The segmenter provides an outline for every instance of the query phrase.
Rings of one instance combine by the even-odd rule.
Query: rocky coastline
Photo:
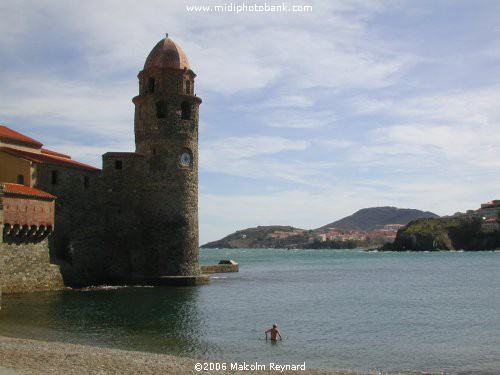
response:
[[[386,244],[378,249],[384,251],[452,251],[456,250],[473,251],[496,250],[500,249],[500,231],[486,232],[482,230],[482,222],[481,218],[474,217],[468,218],[452,218],[433,218],[413,220],[407,225],[399,230],[393,243]]]

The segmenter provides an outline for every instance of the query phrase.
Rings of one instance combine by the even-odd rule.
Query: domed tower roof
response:
[[[182,69],[190,69],[188,58],[180,46],[171,39],[169,38],[167,33],[167,37],[159,41],[149,54],[144,65],[144,69],[153,68],[167,68],[184,70]]]

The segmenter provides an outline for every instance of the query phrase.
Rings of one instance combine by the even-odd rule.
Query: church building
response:
[[[40,252],[46,251],[45,263],[50,264],[50,275],[54,274],[54,266],[59,268],[65,285],[80,286],[104,284],[163,285],[194,285],[207,282],[209,277],[200,274],[198,224],[198,126],[200,98],[195,95],[195,73],[191,70],[188,59],[182,48],[167,36],[152,49],[139,75],[139,94],[132,99],[135,106],[134,126],[136,147],[134,152],[109,152],[103,155],[103,170],[73,160],[70,156],[43,148],[42,143],[5,126],[0,126],[0,217],[4,232],[0,244],[0,278],[5,286],[11,276],[4,255],[9,253],[9,262],[16,258],[16,250],[29,253],[31,244]],[[36,280],[38,271],[32,267],[27,273]],[[58,281],[53,283],[47,282],[45,289],[55,289],[49,285],[63,285]]]

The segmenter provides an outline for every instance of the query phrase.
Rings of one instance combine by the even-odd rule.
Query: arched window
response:
[[[154,77],[150,77],[148,80],[147,87],[147,92],[152,93],[156,92],[155,91],[155,79]]]
[[[181,118],[185,120],[191,120],[191,104],[188,102],[183,102],[181,105],[181,109],[182,115],[181,113]]]
[[[167,107],[165,102],[164,101],[160,101],[156,103],[157,118],[165,118],[167,110],[166,112]]]
[[[24,185],[24,175],[20,174],[17,177],[17,183],[23,185]]]
[[[186,94],[191,94],[191,83],[188,79],[188,81],[186,81],[185,86],[185,90]]]

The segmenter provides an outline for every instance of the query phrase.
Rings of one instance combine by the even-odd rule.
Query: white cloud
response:
[[[334,124],[336,119],[334,113],[330,111],[304,111],[293,109],[283,109],[279,110],[276,110],[264,116],[257,116],[258,119],[269,126],[275,128],[314,129],[321,128],[325,126]]]
[[[200,152],[201,171],[206,172],[219,173],[234,176],[254,178],[276,178],[303,184],[313,184],[320,187],[321,182],[315,182],[310,179],[311,176],[317,176],[322,171],[332,168],[333,162],[303,162],[295,153],[306,150],[309,146],[308,142],[301,140],[294,140],[278,137],[262,137],[231,137],[203,143]],[[284,152],[293,153],[284,159],[279,155]]]
[[[280,95],[273,98],[265,102],[262,106],[264,108],[306,108],[311,107],[314,103],[313,98],[309,96],[299,95],[288,95]]]
[[[46,77],[42,78],[29,76],[9,75],[0,88],[0,112],[5,116],[17,116],[34,119],[37,124],[42,124],[49,127],[53,125],[63,126],[67,129],[76,128],[90,132],[115,137],[121,135],[120,127],[127,123],[132,124],[134,107],[130,100],[135,88],[119,82],[114,82],[110,88],[105,85],[96,85],[80,81]]]
[[[492,86],[484,88],[438,93],[407,98],[385,100],[357,99],[351,102],[361,113],[380,113],[397,124],[374,128],[366,138],[369,143],[352,157],[359,163],[392,166],[399,164],[415,170],[429,168],[443,168],[448,172],[473,175],[492,171],[500,166],[500,150],[499,146],[500,136],[497,130],[500,125],[500,109],[498,105],[500,98],[500,86]]]
[[[356,146],[356,142],[352,140],[346,139],[342,136],[338,138],[328,139],[322,139],[314,141],[319,145],[324,146],[330,149],[332,148],[337,149],[346,149],[351,148]]]
[[[500,85],[491,85],[493,86],[458,90],[418,94],[413,97],[403,97],[395,99],[378,99],[363,97],[354,98],[350,102],[353,108],[361,113],[380,113],[414,119],[414,122],[423,120],[443,123],[480,124],[495,122],[500,120],[500,109],[498,105],[500,98]]]
[[[229,137],[206,143],[204,153],[206,160],[210,161],[214,158],[224,157],[226,160],[230,159],[234,160],[261,155],[275,154],[283,151],[294,150],[305,150],[308,146],[308,142],[300,140],[298,141],[277,137],[271,137],[260,136],[256,137]]]

